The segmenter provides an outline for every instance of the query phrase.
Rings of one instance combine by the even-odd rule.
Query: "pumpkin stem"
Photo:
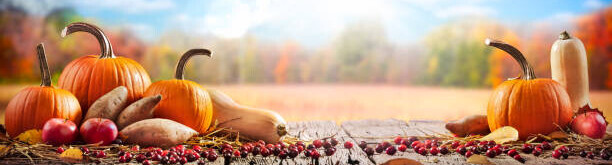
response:
[[[95,36],[98,41],[100,45],[101,53],[99,59],[106,58],[115,58],[110,42],[101,29],[94,25],[82,22],[75,22],[77,23],[72,23],[67,26],[62,30],[61,35],[63,37],[65,37],[70,34],[81,31],[82,32],[86,32],[91,34]]]
[[[571,38],[570,34],[566,31],[564,31],[559,35],[559,39],[562,40],[567,40]]]
[[[45,52],[43,43],[39,43],[37,47],[37,55],[38,57],[41,74],[41,86],[45,86],[46,87],[51,86],[51,79],[50,72],[48,66]]]
[[[183,73],[184,75],[184,69],[186,64],[191,57],[197,55],[205,55],[211,57],[212,52],[206,49],[191,49],[183,54],[178,62],[176,67],[175,78],[181,80],[185,79],[184,78]]]
[[[485,41],[485,44],[502,50],[510,54],[519,64],[520,65],[523,72],[523,76],[519,77],[526,80],[528,80],[535,79],[536,77],[532,67],[529,64],[521,52],[517,49],[511,45],[508,44],[501,41],[492,40],[487,38]]]

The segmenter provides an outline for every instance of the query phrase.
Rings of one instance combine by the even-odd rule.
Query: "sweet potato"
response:
[[[122,129],[127,126],[138,121],[149,119],[154,117],[154,107],[161,101],[162,97],[161,95],[156,95],[154,96],[146,97],[139,100],[131,104],[122,111],[119,115],[116,122],[119,129]]]
[[[127,104],[127,99],[128,93],[127,88],[123,86],[119,86],[104,95],[94,102],[88,110],[83,120],[81,121],[86,121],[87,119],[94,118],[105,118],[110,120],[115,121],[119,114]]]
[[[475,134],[485,135],[491,132],[490,131],[488,124],[487,117],[486,115],[471,115],[473,116],[469,116],[457,121],[450,122],[445,125],[446,129],[460,137],[464,137],[468,135]]]
[[[193,136],[198,134],[196,131],[184,125],[177,122],[171,120],[158,118],[148,119],[136,122],[124,128],[120,132],[125,138],[125,142],[132,144],[137,144],[144,147],[153,146],[165,148],[171,147],[183,143]]]

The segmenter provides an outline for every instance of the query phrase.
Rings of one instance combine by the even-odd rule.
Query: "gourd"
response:
[[[528,63],[520,51],[508,44],[498,41],[493,41],[488,39],[484,42],[490,46],[498,48],[510,54],[518,63],[522,70],[522,74],[517,78],[505,81],[496,88],[489,100],[487,110],[487,117],[490,130],[493,131],[504,126],[511,126],[515,128],[519,131],[519,139],[524,140],[529,136],[536,134],[547,134],[557,130],[560,127],[566,127],[571,120],[573,115],[570,99],[567,93],[561,84],[551,79],[537,79],[532,68]]]
[[[282,136],[287,135],[287,129],[285,120],[277,113],[269,110],[253,108],[241,105],[237,103],[224,93],[213,89],[208,89],[208,92],[212,98],[214,118],[218,123],[217,127],[230,129],[239,132],[240,137],[245,137],[252,140],[262,140],[268,143],[276,143],[281,140]]]
[[[567,91],[572,103],[572,109],[575,113],[582,107],[590,104],[589,97],[589,84],[587,60],[585,47],[581,41],[577,38],[570,36],[570,34],[564,31],[560,35],[558,40],[553,45],[551,49],[551,69],[552,79],[560,83]]]
[[[82,112],[77,98],[71,92],[58,88],[54,88],[51,84],[51,77],[47,62],[43,44],[42,43],[37,46],[37,53],[41,72],[42,82],[40,86],[28,87],[18,92],[16,96],[11,99],[6,108],[5,117],[5,123],[8,135],[14,137],[25,131],[32,129],[42,129],[44,124],[51,118],[60,118],[69,120],[75,123],[80,123]]]
[[[203,49],[191,49],[182,55],[176,67],[175,78],[170,80],[164,80],[153,83],[146,91],[144,94],[145,97],[161,95],[162,99],[154,109],[154,116],[157,118],[163,118],[173,120],[189,127],[200,133],[207,132],[211,124],[213,113],[213,109],[210,97],[205,88],[195,82],[184,79],[183,75],[185,66],[190,58],[196,55],[205,55],[210,57],[211,53],[209,50]]]
[[[100,97],[119,86],[125,86],[128,90],[127,103],[128,105],[133,102],[140,99],[146,89],[151,83],[149,76],[143,67],[135,61],[126,57],[115,56],[111,45],[109,41],[102,31],[97,26],[86,23],[78,22],[69,25],[63,29],[61,36],[64,37],[75,32],[86,32],[94,35],[100,44],[101,55],[90,55],[81,57],[70,62],[64,69],[59,78],[58,84],[60,88],[67,90],[73,93],[79,101],[84,114],[86,114],[90,106]]]

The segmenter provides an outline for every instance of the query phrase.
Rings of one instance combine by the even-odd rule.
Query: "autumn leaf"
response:
[[[383,163],[383,165],[421,165],[423,164],[415,160],[406,158],[395,158],[397,159],[393,159],[386,161],[388,162]]]
[[[29,144],[35,144],[42,143],[42,135],[41,130],[33,129],[32,129],[22,133],[17,136],[17,140],[28,143]]]
[[[67,161],[78,161],[83,159],[83,154],[81,150],[77,148],[69,148],[60,154],[60,158]]]
[[[552,139],[567,139],[568,137],[569,136],[565,133],[561,131],[557,131],[553,132],[549,134],[548,133],[548,137],[550,137]]]
[[[501,144],[518,140],[519,136],[518,130],[517,130],[514,128],[509,126],[505,126],[497,129],[486,136],[480,138],[480,141],[488,141],[492,140],[499,144]]]
[[[473,155],[469,157],[466,161],[467,163],[476,164],[493,164],[493,163],[489,161],[487,157],[482,155]]]

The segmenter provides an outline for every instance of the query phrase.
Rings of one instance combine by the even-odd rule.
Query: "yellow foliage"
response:
[[[81,150],[77,148],[70,148],[61,153],[60,157],[61,159],[78,160],[82,160],[83,158],[83,154]]]
[[[518,140],[519,136],[519,131],[514,128],[509,126],[505,126],[497,129],[489,134],[490,135],[485,136],[480,139],[482,141],[488,141],[492,140],[499,144],[501,144]]]
[[[32,129],[19,134],[16,138],[20,141],[21,141],[25,142],[29,144],[35,144],[42,143],[42,135],[41,130],[36,129]]]

